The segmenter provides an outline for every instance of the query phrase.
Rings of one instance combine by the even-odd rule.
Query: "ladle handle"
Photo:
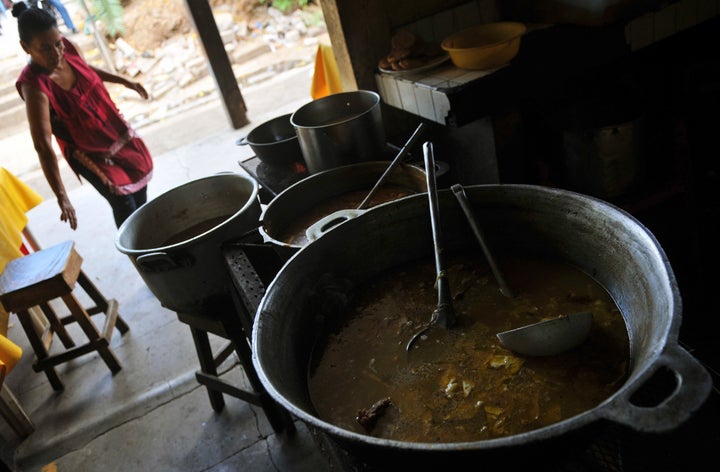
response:
[[[501,293],[509,298],[514,298],[513,294],[491,252],[483,232],[479,226],[468,198],[462,185],[458,184],[454,184],[451,188],[478,242],[479,243],[490,266],[493,274],[499,284]]]
[[[433,322],[436,322],[445,328],[449,328],[455,324],[455,316],[452,307],[452,301],[449,282],[445,268],[439,214],[439,210],[435,171],[435,164],[433,146],[431,142],[425,142],[423,146],[431,221],[433,239],[436,270],[436,281],[438,293],[438,308],[433,314]],[[447,319],[435,319],[440,313]],[[450,309],[442,309],[446,307]]]
[[[411,147],[416,143],[426,126],[424,123],[420,123],[413,134],[401,149],[378,180],[365,198],[356,209],[360,210],[365,209],[368,205],[371,199],[383,183],[390,173],[405,156]]]

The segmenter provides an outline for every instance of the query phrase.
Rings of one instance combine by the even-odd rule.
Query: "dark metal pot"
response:
[[[352,191],[365,190],[370,191],[389,165],[389,161],[373,161],[338,167],[312,175],[294,184],[276,196],[263,211],[260,220],[260,232],[265,241],[277,245],[286,254],[291,255],[305,245],[291,244],[281,240],[287,228],[297,220],[312,211],[317,205]],[[400,186],[415,192],[427,192],[427,186],[424,170],[411,165],[401,164],[387,176],[386,184]]]
[[[383,154],[385,146],[385,134],[380,105],[382,100],[376,92],[364,90],[333,94],[313,101],[296,110],[291,117],[291,123],[295,127],[301,149],[309,173],[313,174],[340,166],[376,159]]]
[[[245,137],[240,138],[236,144],[241,145],[249,145],[257,157],[263,162],[272,166],[281,166],[291,164],[295,162],[305,163],[295,130],[290,121],[291,114],[286,114],[263,123],[255,128]]]
[[[147,285],[164,307],[179,312],[204,314],[228,301],[230,282],[221,252],[221,245],[226,241],[240,236],[257,227],[261,210],[258,195],[258,184],[252,177],[236,173],[222,173],[189,182],[166,192],[145,204],[128,218],[118,230],[115,241],[116,248],[128,256]]]
[[[631,356],[627,381],[612,395],[596,407],[558,423],[529,432],[496,439],[462,443],[415,443],[371,437],[342,429],[317,417],[310,398],[307,380],[308,364],[316,337],[344,299],[340,283],[327,284],[345,279],[351,287],[399,265],[420,258],[432,259],[432,241],[426,195],[417,195],[380,205],[334,229],[296,253],[279,272],[262,299],[257,312],[252,339],[253,359],[257,372],[270,395],[293,414],[362,461],[376,465],[417,466],[426,471],[428,464],[447,466],[472,458],[479,469],[490,464],[539,466],[569,454],[575,442],[582,443],[603,428],[619,424],[641,432],[667,432],[684,422],[699,408],[710,392],[711,379],[701,364],[677,343],[681,319],[681,302],[677,284],[666,255],[653,235],[629,214],[598,199],[563,190],[523,185],[487,185],[467,187],[467,193],[492,247],[502,254],[522,249],[574,265],[591,275],[608,290],[622,311],[629,334]],[[438,192],[442,231],[447,252],[478,246],[450,190]],[[633,394],[643,389],[662,371],[669,371],[676,384],[656,404],[639,406],[632,401]]]

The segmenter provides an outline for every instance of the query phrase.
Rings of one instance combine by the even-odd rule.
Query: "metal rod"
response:
[[[117,73],[117,69],[111,53],[105,39],[99,31],[96,25],[94,16],[93,16],[84,0],[79,0],[79,2],[86,15],[86,24],[89,23],[95,42],[105,63],[106,67],[110,72]]]
[[[460,205],[473,232],[485,255],[491,268],[493,274],[498,282],[502,294],[509,298],[513,298],[514,295],[506,281],[490,250],[483,233],[477,222],[472,209],[468,198],[463,187],[459,184],[454,184],[451,189],[455,195],[457,200]]]
[[[401,162],[404,157],[420,137],[422,132],[426,126],[424,123],[420,123],[410,138],[400,150],[391,163],[362,202],[360,204],[357,208],[359,210],[365,209],[369,203],[370,200],[384,182],[386,178],[399,162]]]

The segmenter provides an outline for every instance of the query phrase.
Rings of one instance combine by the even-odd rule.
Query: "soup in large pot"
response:
[[[322,419],[348,430],[401,441],[460,442],[482,440],[522,433],[561,421],[592,408],[610,396],[625,380],[630,348],[622,315],[607,291],[589,276],[572,266],[544,259],[523,257],[505,261],[505,272],[517,295],[509,299],[502,294],[481,254],[454,254],[447,270],[459,323],[450,330],[435,328],[407,354],[404,344],[428,319],[437,302],[434,265],[431,259],[411,263],[378,277],[354,290],[348,308],[316,346],[309,375],[309,390],[315,408]],[[593,312],[592,334],[582,346],[555,357],[527,357],[515,354],[498,344],[497,332],[580,311]]]

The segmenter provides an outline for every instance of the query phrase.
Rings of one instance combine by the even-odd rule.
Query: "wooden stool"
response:
[[[44,371],[54,390],[60,391],[65,388],[53,367],[96,350],[114,375],[122,368],[109,345],[115,326],[123,335],[130,329],[117,312],[118,306],[116,299],[107,300],[81,270],[82,259],[74,248],[74,242],[67,241],[54,246],[11,261],[0,277],[0,300],[7,311],[16,313],[35,353],[33,368],[36,372]],[[76,322],[90,341],[77,347],[64,326]],[[86,309],[79,302],[73,293],[76,281],[96,305]],[[71,314],[60,318],[48,302],[61,297]],[[66,349],[62,352],[54,355],[49,354],[53,334],[57,334]],[[103,312],[106,316],[102,332],[98,331],[90,316]],[[48,323],[43,323],[30,309],[39,305]]]

